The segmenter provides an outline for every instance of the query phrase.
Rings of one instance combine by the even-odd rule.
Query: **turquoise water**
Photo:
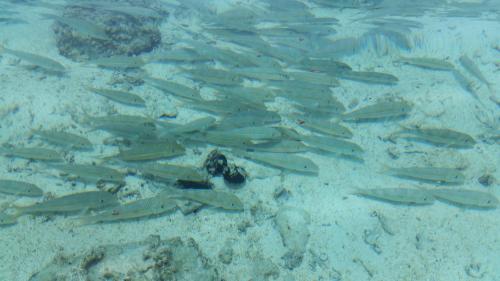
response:
[[[500,2],[484,0],[372,1],[326,0],[196,1],[123,0],[117,1],[0,1],[0,280],[382,280],[500,280],[499,207],[499,108]]]

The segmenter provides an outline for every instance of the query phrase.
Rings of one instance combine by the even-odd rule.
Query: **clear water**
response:
[[[347,0],[157,1],[153,0],[81,1],[4,1],[0,1],[0,153],[0,280],[427,280],[500,280],[499,205],[499,130],[500,2],[496,0],[355,1]]]

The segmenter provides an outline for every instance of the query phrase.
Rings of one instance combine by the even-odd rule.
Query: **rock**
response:
[[[234,251],[231,244],[231,241],[227,241],[224,246],[220,249],[218,256],[220,261],[225,264],[230,264],[232,261],[234,253]]]
[[[209,174],[213,176],[218,176],[222,175],[228,164],[227,158],[221,153],[217,150],[214,150],[210,152],[205,161],[204,166]]]
[[[162,241],[158,236],[152,236],[144,241],[113,245],[107,245],[93,248],[81,255],[60,255],[29,279],[31,281],[66,280],[140,280],[163,281],[173,280],[180,281],[212,281],[219,280],[218,273],[206,257],[202,254],[195,241],[189,238],[184,241],[179,237]]]
[[[246,171],[241,167],[237,166],[233,164],[228,164],[230,165],[227,165],[223,172],[223,176],[225,183],[232,187],[238,187],[242,186],[245,182],[247,175]]]
[[[61,55],[73,60],[78,61],[94,60],[99,58],[122,55],[131,56],[137,55],[151,51],[161,43],[161,35],[158,27],[161,21],[168,15],[155,0],[108,0],[97,2],[94,4],[69,4],[64,7],[61,17],[82,20],[91,20],[92,23],[102,28],[109,40],[105,40],[101,38],[93,38],[82,34],[74,30],[69,26],[60,22],[55,17],[53,28],[57,46]],[[134,7],[139,11],[145,10],[151,12],[151,14],[141,14],[133,11]]]
[[[310,223],[310,216],[305,210],[293,207],[284,207],[279,210],[276,216],[275,221],[282,239],[284,245],[287,249],[287,253],[282,258],[284,261],[287,268],[291,270],[301,265],[306,249],[310,234],[308,227]]]

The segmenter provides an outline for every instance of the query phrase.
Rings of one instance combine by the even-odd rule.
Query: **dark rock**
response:
[[[69,4],[64,8],[61,16],[69,18],[89,21],[103,28],[109,40],[88,37],[77,32],[67,25],[60,22],[55,18],[53,28],[57,46],[61,55],[76,61],[94,60],[99,58],[122,55],[131,56],[151,51],[161,43],[161,35],[158,27],[160,23],[168,14],[153,0],[109,0],[100,2],[97,4]],[[131,12],[135,6],[138,9],[150,9],[151,15],[143,15]],[[119,10],[125,8],[130,9],[129,13],[125,10]]]
[[[245,183],[246,178],[247,174],[245,170],[241,167],[239,167],[233,164],[227,165],[223,172],[223,177],[225,182],[230,185],[241,185]]]
[[[217,150],[212,150],[214,151],[210,152],[204,164],[204,166],[209,174],[213,176],[218,176],[222,175],[228,164],[227,162],[227,158],[221,153]]]

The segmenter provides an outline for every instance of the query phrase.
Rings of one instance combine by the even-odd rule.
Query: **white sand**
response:
[[[207,207],[197,214],[185,216],[178,212],[165,216],[137,221],[79,227],[74,227],[69,217],[55,216],[49,220],[24,216],[16,225],[0,228],[0,280],[25,281],[60,252],[77,253],[97,245],[142,240],[153,233],[165,238],[177,236],[194,238],[204,253],[215,262],[223,280],[251,280],[254,263],[263,259],[282,266],[281,256],[286,252],[272,218],[281,205],[295,206],[305,209],[311,216],[309,249],[301,266],[292,271],[280,266],[280,280],[334,280],[339,272],[344,280],[369,280],[367,269],[373,276],[373,280],[475,280],[465,272],[470,264],[479,265],[479,272],[470,272],[482,276],[482,280],[500,280],[500,244],[497,237],[500,232],[500,210],[466,210],[438,202],[430,206],[415,207],[394,205],[349,195],[357,188],[412,186],[412,182],[391,177],[380,173],[384,165],[403,166],[417,163],[442,164],[465,168],[466,188],[485,190],[476,179],[487,172],[500,180],[500,151],[497,144],[488,144],[481,141],[472,149],[457,151],[401,140],[394,144],[381,140],[404,124],[425,124],[452,128],[477,136],[489,132],[484,123],[498,117],[498,107],[487,98],[500,89],[497,61],[499,53],[491,47],[500,41],[500,23],[470,19],[442,19],[425,17],[419,19],[425,26],[408,36],[418,43],[410,55],[448,58],[458,65],[458,57],[465,53],[476,61],[486,77],[493,85],[492,94],[483,84],[478,91],[482,105],[458,85],[450,73],[426,70],[393,63],[399,52],[396,48],[389,48],[391,55],[378,56],[370,48],[343,60],[358,70],[372,70],[396,74],[401,80],[397,86],[376,86],[342,80],[340,88],[333,90],[346,106],[357,99],[361,105],[389,96],[402,97],[416,106],[409,118],[396,122],[348,124],[355,134],[353,140],[366,150],[365,164],[309,153],[304,153],[321,167],[318,178],[289,174],[282,175],[276,170],[234,157],[235,162],[247,168],[251,178],[244,188],[235,192],[245,202],[246,210],[242,213],[228,213]],[[58,55],[49,21],[40,19],[35,7],[21,6],[17,9],[29,24],[1,25],[0,40],[10,48],[45,55],[58,60],[71,70],[65,77],[52,76],[24,68],[13,56],[3,55],[0,60],[0,98],[1,126],[0,143],[32,143],[28,138],[31,128],[66,128],[71,132],[84,134],[97,145],[92,153],[74,153],[77,162],[86,162],[98,156],[112,154],[114,150],[100,144],[109,134],[74,125],[70,115],[85,113],[102,115],[115,111],[126,114],[146,114],[143,110],[116,105],[86,91],[83,85],[106,85],[112,72],[80,65]],[[78,183],[74,186],[40,164],[0,156],[0,178],[20,179],[36,183],[47,192],[63,194],[95,187]],[[165,112],[178,112],[178,122],[194,120],[193,111],[180,107],[181,103],[152,88],[144,86],[136,89],[147,101],[147,110],[153,118]],[[235,254],[231,265],[220,264],[217,254],[227,241],[231,241]],[[157,190],[153,187],[141,187],[142,179],[128,177],[126,190],[137,190],[144,196],[150,196]],[[174,162],[200,165],[210,149],[201,147],[202,156],[190,152]],[[385,216],[394,236],[384,232],[377,218],[371,215],[374,211]],[[167,66],[149,65],[145,68],[156,77],[165,77]],[[32,200],[0,195],[0,203],[29,204]],[[283,187],[291,193],[288,201],[274,200],[273,193]],[[377,254],[363,239],[366,232],[371,232],[370,239],[379,246],[381,253]],[[339,37],[362,28],[352,22],[345,30],[339,28]],[[400,159],[392,160],[386,151],[393,148],[402,153]],[[500,197],[499,184],[486,189]],[[242,234],[237,228],[248,223],[249,227]],[[226,188],[220,179],[215,179],[218,188]],[[15,104],[17,111],[8,113]]]

